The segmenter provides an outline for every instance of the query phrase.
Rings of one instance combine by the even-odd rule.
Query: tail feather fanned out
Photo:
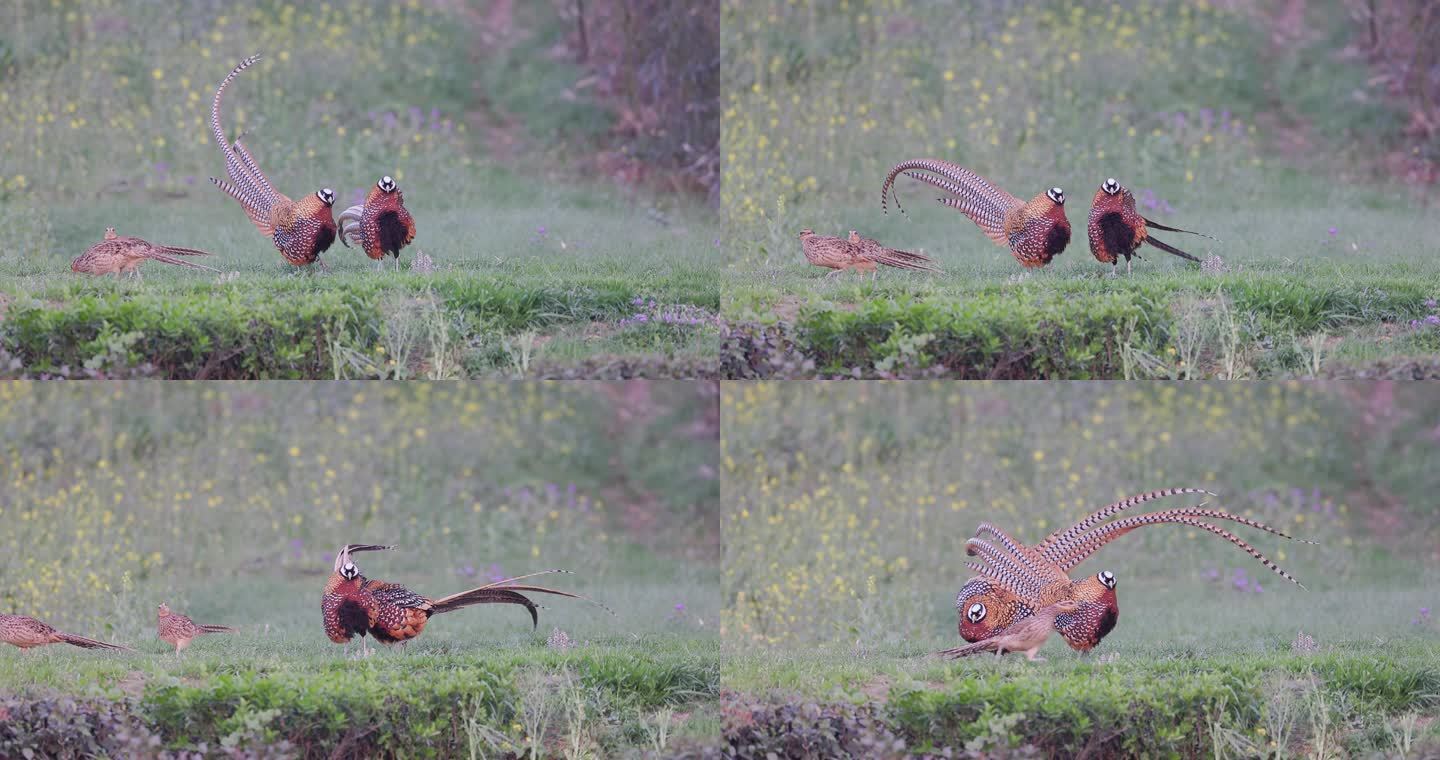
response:
[[[954,197],[938,199],[940,203],[960,211],[973,221],[991,240],[1004,247],[1008,247],[1009,241],[1004,227],[1007,214],[1024,205],[1022,201],[972,171],[951,163],[934,159],[915,159],[898,164],[891,171],[882,187],[882,210],[885,210],[895,178],[901,173],[950,193]],[[896,206],[904,213],[896,193]]]

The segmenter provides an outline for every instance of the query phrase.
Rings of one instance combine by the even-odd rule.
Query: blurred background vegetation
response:
[[[1075,571],[1112,570],[1121,580],[1120,601],[1145,599],[1144,617],[1123,615],[1114,646],[1152,644],[1158,628],[1192,640],[1254,631],[1269,637],[1294,625],[1327,638],[1358,635],[1359,617],[1376,630],[1393,631],[1420,613],[1410,608],[1439,563],[1440,516],[1434,497],[1440,478],[1432,465],[1440,442],[1440,391],[1427,384],[1262,383],[1166,385],[1139,383],[873,383],[765,383],[728,385],[722,395],[725,558],[725,633],[730,642],[792,645],[820,641],[890,642],[954,638],[954,595],[968,575],[963,545],[981,521],[993,522],[1029,545],[1120,498],[1167,487],[1194,486],[1218,493],[1210,505],[1248,516],[1322,545],[1298,545],[1239,526],[1234,530],[1311,589],[1302,599],[1294,587],[1216,536],[1180,525],[1148,527],[1117,540]],[[1195,624],[1175,598],[1193,598],[1218,616]],[[1174,496],[1130,511],[1188,506],[1196,501]],[[1271,619],[1271,603],[1288,604],[1298,619]]]
[[[255,129],[251,144],[281,187],[316,185],[315,167],[367,176],[377,162],[393,168],[398,180],[423,168],[427,178],[448,167],[450,180],[470,172],[475,161],[545,159],[545,170],[573,177],[604,173],[621,181],[654,181],[665,188],[715,193],[718,126],[718,8],[711,3],[678,5],[648,0],[551,0],[536,3],[345,0],[317,5],[269,0],[237,6],[219,2],[187,3],[178,8],[128,0],[15,0],[0,12],[0,144],[7,157],[0,197],[34,196],[52,202],[126,190],[168,195],[189,193],[200,167],[215,163],[208,130],[209,103],[221,75],[247,54],[263,52],[270,62],[246,75],[245,95],[232,100],[225,122],[232,132]],[[356,187],[335,188],[345,202],[368,185],[357,180]]]
[[[711,383],[636,383],[611,385],[544,384],[386,385],[329,383],[0,385],[3,491],[0,495],[0,609],[73,626],[100,626],[131,636],[153,629],[153,606],[164,597],[193,614],[318,635],[315,603],[337,546],[350,542],[395,543],[401,548],[361,564],[370,573],[436,595],[482,584],[494,576],[558,567],[577,571],[556,584],[581,590],[624,612],[625,630],[660,630],[681,618],[699,634],[715,616],[719,551],[716,387]],[[550,605],[550,619],[610,630],[615,621],[569,605]],[[470,623],[528,636],[519,616],[474,615]]]
[[[724,2],[724,206],[742,226],[784,213],[783,205],[870,205],[888,167],[906,158],[937,155],[974,169],[1026,198],[1053,184],[1064,184],[1076,199],[1089,196],[1106,171],[1124,177],[1152,210],[1197,203],[1232,205],[1267,198],[1281,188],[1298,192],[1283,204],[1353,198],[1346,184],[1379,182],[1419,203],[1432,204],[1424,190],[1440,177],[1435,47],[1440,46],[1440,13],[1423,0],[1353,0],[1345,4],[1280,0],[1252,3],[1151,0],[1056,2],[976,1],[962,11],[954,4],[909,0],[862,0],[837,7],[823,1]]]

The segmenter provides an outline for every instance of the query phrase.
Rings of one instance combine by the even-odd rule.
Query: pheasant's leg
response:
[[[1127,276],[1132,275],[1132,265],[1131,260],[1128,256],[1126,259],[1127,265]]]

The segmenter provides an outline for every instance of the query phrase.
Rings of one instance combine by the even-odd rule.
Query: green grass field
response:
[[[1438,229],[1425,197],[1375,177],[1382,134],[1405,117],[1379,99],[1325,100],[1311,90],[1316,79],[1364,89],[1364,69],[1323,52],[1348,23],[1314,8],[1304,21],[1315,33],[1287,48],[1270,45],[1266,11],[1177,3],[1033,3],[1005,9],[981,3],[967,10],[901,0],[821,14],[816,3],[772,3],[731,9],[725,40],[724,201],[731,228],[723,311],[733,327],[722,350],[728,377],[813,376],[1075,378],[1221,378],[1433,374],[1439,346],[1436,329],[1440,271],[1428,250]],[[934,203],[940,192],[902,176],[895,187],[909,216],[881,213],[878,194],[888,169],[905,159],[934,157],[966,166],[1026,200],[1054,185],[1063,186],[1073,234],[1067,251],[1043,271],[1028,273],[959,213]],[[1150,248],[1130,276],[1115,277],[1089,253],[1085,227],[1091,200],[1103,179],[1114,176],[1136,193],[1141,213],[1159,222],[1212,235],[1221,242],[1175,233],[1155,235],[1212,263],[1208,270]],[[835,276],[805,263],[796,234],[804,227],[842,237],[852,228],[891,246],[930,254],[945,272],[937,277],[887,270],[873,283]],[[1309,151],[1294,150],[1296,134],[1309,141]]]
[[[353,384],[114,384],[85,387],[19,383],[0,386],[8,488],[0,500],[0,516],[8,525],[0,552],[0,609],[38,617],[64,630],[131,646],[133,655],[60,647],[0,651],[0,755],[133,756],[162,745],[280,756],[628,756],[714,744],[719,731],[718,548],[714,438],[700,431],[715,396],[687,383],[621,386],[478,384],[454,387]],[[502,577],[557,567],[573,571],[541,583],[593,597],[616,614],[576,600],[544,599],[536,632],[522,609],[488,604],[436,617],[411,644],[357,661],[324,635],[318,603],[341,543],[392,541],[398,550],[355,558],[367,576],[397,582],[435,598]],[[199,622],[234,626],[239,632],[200,638],[179,657],[155,636],[155,606],[163,601]]]
[[[1237,757],[1427,756],[1440,746],[1440,631],[1435,614],[1434,513],[1424,472],[1437,398],[1426,386],[1042,384],[828,384],[762,383],[728,388],[724,394],[724,619],[727,738],[751,757],[809,741],[821,755],[872,746],[1046,755]],[[986,520],[1030,544],[1123,496],[1182,484],[1216,491],[1210,503],[1320,543],[1301,545],[1238,526],[1236,532],[1306,585],[1302,590],[1206,532],[1176,525],[1144,528],[1107,545],[1071,573],[1115,572],[1120,622],[1094,651],[1081,657],[1056,637],[1044,647],[1045,664],[988,656],[947,663],[926,655],[958,644],[954,595],[969,575],[962,543]],[[1194,503],[1175,497],[1135,507],[1134,513]]]
[[[525,6],[500,30],[477,9],[425,5],[402,15],[399,6],[358,0],[311,9],[279,4],[230,13],[192,6],[177,15],[137,2],[98,2],[74,19],[45,3],[22,4],[0,33],[0,79],[5,85],[0,141],[8,158],[0,182],[0,220],[12,235],[0,256],[0,354],[10,375],[200,378],[369,378],[714,376],[719,304],[717,222],[702,200],[621,189],[578,168],[613,121],[608,105],[569,89],[585,72],[549,52],[570,28],[549,7]],[[337,216],[386,173],[397,179],[419,231],[399,270],[379,271],[361,252],[335,244],[323,257],[331,272],[296,271],[207,178],[224,172],[222,157],[207,134],[214,86],[242,57],[257,51],[266,56],[228,90],[222,121],[232,137],[240,132],[275,186],[292,198],[333,187]],[[147,263],[143,281],[119,283],[72,274],[68,262],[100,238],[107,225],[149,241],[210,250],[218,275]],[[320,36],[298,34],[299,25],[325,29]],[[481,42],[489,34],[504,34],[503,45]],[[113,32],[143,27],[146,35]]]

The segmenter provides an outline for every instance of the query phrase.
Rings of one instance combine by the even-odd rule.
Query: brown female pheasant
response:
[[[48,644],[65,643],[84,648],[129,651],[135,651],[130,648],[59,631],[49,625],[31,617],[16,615],[0,615],[0,641],[17,647],[23,650]]]
[[[212,102],[211,124],[213,136],[224,158],[229,182],[211,176],[212,183],[240,204],[252,222],[262,233],[269,235],[286,261],[295,266],[306,266],[319,260],[319,255],[333,244],[337,231],[333,215],[334,192],[329,188],[323,188],[297,202],[276,191],[238,138],[233,144],[227,142],[220,121],[220,107],[225,88],[238,74],[259,60],[259,54],[243,59],[220,84]]]
[[[1008,652],[1025,652],[1029,661],[1044,661],[1044,657],[1037,657],[1036,653],[1048,639],[1059,616],[1075,613],[1081,605],[1074,599],[1064,599],[1038,609],[1033,613],[1006,626],[987,639],[961,647],[939,651],[936,655],[949,659],[954,659],[993,650],[998,657]]]
[[[348,555],[357,551],[387,549],[394,547],[350,545],[345,547],[337,554],[335,572],[327,584],[322,606],[327,632],[336,643],[347,643],[352,635],[368,633],[382,643],[404,643],[420,634],[431,616],[475,605],[488,603],[515,604],[525,607],[532,617],[532,627],[538,627],[538,607],[520,592],[549,594],[588,601],[610,612],[608,607],[578,594],[514,582],[539,575],[569,572],[562,570],[546,570],[506,579],[438,599],[423,596],[401,585],[369,579],[362,575]]]
[[[1033,547],[1024,546],[994,526],[983,522],[966,545],[967,553],[981,557],[985,565],[969,563],[968,567],[978,575],[965,583],[956,599],[961,637],[974,642],[982,639],[1054,599],[1064,597],[1081,599],[1082,607],[1074,616],[1061,616],[1056,624],[1072,648],[1087,652],[1113,629],[1119,614],[1114,575],[1106,571],[1074,582],[1067,581],[1070,570],[1111,541],[1141,526],[1173,522],[1205,530],[1225,538],[1278,574],[1300,586],[1299,582],[1240,538],[1199,518],[1236,522],[1286,538],[1307,543],[1261,523],[1222,511],[1198,506],[1160,511],[1100,524],[1138,504],[1176,494],[1206,494],[1203,489],[1179,488],[1160,490],[1125,499],[1096,512],[1072,526],[1057,531]],[[999,548],[977,537],[988,533],[997,540]],[[1068,582],[1065,591],[1056,590]]]
[[[354,241],[372,261],[383,262],[386,253],[393,255],[398,269],[400,250],[412,242],[416,234],[415,222],[404,204],[403,195],[392,178],[386,174],[369,191],[364,204],[350,207],[341,214],[338,220],[341,226],[340,241],[347,247]]]
[[[233,633],[236,629],[220,625],[202,625],[194,623],[192,619],[182,614],[172,612],[166,603],[160,603],[158,607],[157,630],[160,639],[175,646],[175,653],[177,657],[192,640],[202,635],[214,633]]]
[[[888,212],[887,205],[895,179],[901,173],[950,193],[955,197],[937,199],[941,204],[958,210],[970,219],[995,243],[1008,249],[1024,268],[1044,267],[1063,251],[1071,238],[1071,227],[1064,213],[1064,191],[1055,186],[1026,203],[971,171],[957,165],[937,159],[914,159],[897,164],[887,176],[882,186],[882,211]],[[896,193],[896,206],[904,213]]]
[[[102,241],[93,245],[72,261],[71,270],[77,273],[100,275],[128,273],[140,279],[139,265],[148,260],[216,272],[216,269],[179,258],[185,256],[206,256],[211,254],[200,250],[173,246],[155,245],[139,238],[117,235],[114,227],[107,227]]]
[[[929,259],[921,255],[886,248],[875,241],[861,238],[852,230],[849,239],[818,235],[807,227],[799,235],[805,257],[811,264],[832,269],[827,277],[849,270],[859,273],[870,272],[873,276],[880,265],[913,270],[935,272],[940,271],[929,265]]]
[[[862,237],[856,230],[850,230],[848,242],[857,249],[861,258],[891,267],[939,273],[941,271],[933,266],[933,260],[924,255],[887,247],[873,239]]]
[[[1132,193],[1113,178],[1107,178],[1096,192],[1088,218],[1088,235],[1091,253],[1099,262],[1112,264],[1112,274],[1121,256],[1125,257],[1128,275],[1131,271],[1131,257],[1140,258],[1136,252],[1142,243],[1147,243],[1161,250],[1197,263],[1200,259],[1150,236],[1147,226],[1163,230],[1210,237],[1202,234],[1158,224],[1137,213],[1135,199]]]

